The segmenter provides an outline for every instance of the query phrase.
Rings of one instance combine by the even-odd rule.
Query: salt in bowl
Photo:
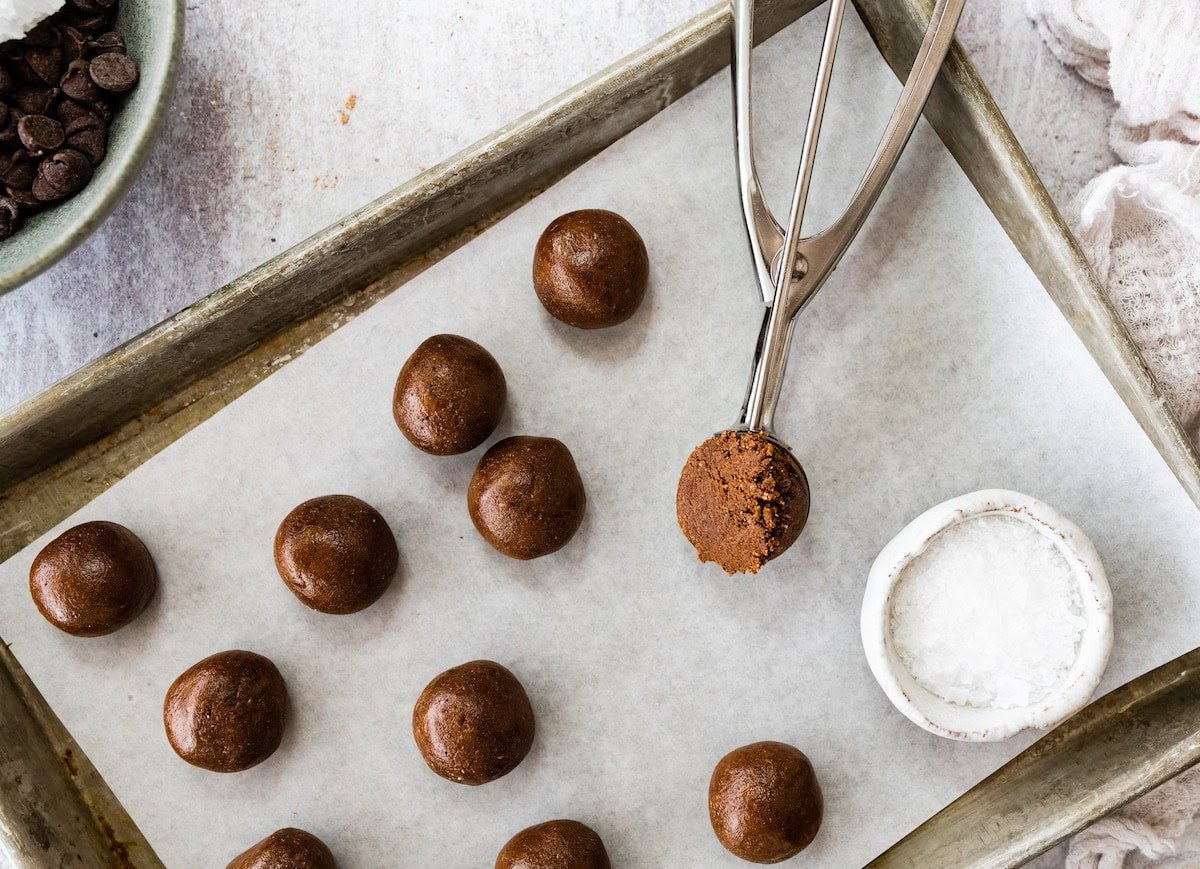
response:
[[[1010,490],[990,489],[962,495],[931,508],[912,521],[883,548],[870,570],[861,613],[861,635],[872,673],[896,708],[924,729],[944,737],[967,741],[998,741],[1028,728],[1051,728],[1087,704],[1100,681],[1112,649],[1113,629],[1111,590],[1093,542],[1075,525],[1043,502]],[[1001,708],[950,702],[920,685],[906,667],[896,649],[892,623],[897,587],[906,569],[944,531],[964,521],[987,515],[1006,516],[1025,522],[1047,537],[1065,560],[1078,587],[1083,626],[1072,664],[1061,684],[1029,706]]]

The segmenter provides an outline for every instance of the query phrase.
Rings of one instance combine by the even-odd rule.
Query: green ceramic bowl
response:
[[[185,0],[121,0],[117,28],[125,37],[129,55],[139,64],[140,82],[114,116],[107,153],[89,185],[79,194],[29,219],[10,238],[0,241],[0,295],[32,278],[66,255],[103,222],[135,178],[168,111],[183,43]]]

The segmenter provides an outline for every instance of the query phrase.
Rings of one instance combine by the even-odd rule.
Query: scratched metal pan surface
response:
[[[672,32],[240,278],[0,418],[0,561],[14,553],[293,357],[729,64],[731,18],[722,2]],[[1200,759],[1200,666],[1191,652],[1101,699],[1009,763],[878,859],[878,866],[1014,866]],[[1200,459],[1109,303],[1074,239],[964,52],[954,46],[925,114],[1194,501],[1200,505]],[[0,856],[15,866],[161,866],[138,830],[7,649],[0,642]],[[884,58],[903,79],[926,29],[933,0],[854,0]],[[756,37],[766,38],[819,4],[814,0],[759,0]]]

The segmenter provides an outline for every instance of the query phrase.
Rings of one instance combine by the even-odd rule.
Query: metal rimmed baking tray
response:
[[[8,417],[2,432],[4,555],[36,536],[270,372],[285,357],[299,352],[470,234],[471,230],[563,173],[719,69],[727,54],[726,16],[722,6],[637,55],[221,291]],[[1195,498],[1196,462],[1175,422],[1161,410],[1151,379],[1125,339],[1055,211],[960,53],[956,53],[929,112],[1004,224]],[[121,843],[127,860],[149,860],[132,827],[96,781],[77,789],[70,779],[90,776],[90,769],[10,661],[15,712],[4,720],[32,722],[25,732],[51,734],[39,749],[50,762],[21,779],[28,786],[36,775],[59,776],[61,793],[81,796],[41,803],[50,783],[17,794],[6,829],[14,838],[14,854],[34,854],[68,840],[57,834],[81,820],[103,816],[103,823],[85,824],[74,845],[85,853],[107,838]],[[923,30],[921,6],[861,8],[890,63],[904,69],[903,51]],[[763,19],[777,28],[810,5],[792,3],[766,6]],[[9,767],[35,760],[30,749],[16,752]],[[17,711],[31,708],[33,716],[19,720]]]

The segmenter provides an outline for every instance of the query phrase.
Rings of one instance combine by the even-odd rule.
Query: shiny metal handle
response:
[[[931,17],[930,24],[899,99],[870,164],[847,209],[828,229],[804,241],[801,250],[809,264],[808,273],[801,279],[793,282],[787,303],[793,317],[819,288],[838,263],[878,199],[914,130],[952,42],[965,0],[939,0]]]
[[[734,23],[734,98],[735,144],[741,202],[759,289],[767,305],[747,394],[738,423],[739,427],[771,432],[787,362],[796,315],[823,284],[853,240],[879,196],[912,133],[953,38],[965,0],[939,0],[910,73],[875,154],[846,211],[826,230],[807,239],[799,236],[844,8],[846,0],[832,0],[806,131],[804,147],[786,235],[766,206],[756,171],[752,146],[751,71],[753,0],[732,0]]]
[[[739,424],[754,430],[771,430],[794,325],[794,317],[787,316],[786,300],[795,273],[807,270],[807,264],[798,260],[801,231],[830,83],[847,0],[831,0],[829,14],[811,102],[799,166],[786,230],[781,247],[769,267],[770,285],[763,285],[762,268],[757,269],[761,289],[765,297],[769,295],[769,305],[759,343],[762,353],[754,368]],[[736,16],[750,18],[753,14],[753,0],[737,0]],[[751,156],[751,178],[757,181],[754,175]],[[743,80],[749,86],[749,76]]]
[[[764,304],[771,304],[773,299],[773,284],[771,266],[783,245],[783,231],[765,202],[754,161],[752,111],[753,0],[731,0],[733,19],[733,56],[732,73],[735,138],[735,152],[739,183],[739,194],[758,285]]]

